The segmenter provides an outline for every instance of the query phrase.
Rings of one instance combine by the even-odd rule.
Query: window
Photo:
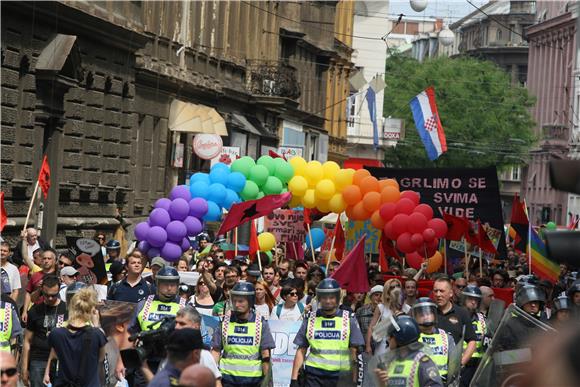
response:
[[[496,41],[501,41],[502,39],[502,30],[500,29],[499,28],[496,32]]]
[[[358,100],[358,96],[355,94],[351,94],[347,101],[347,105],[348,113],[347,119],[348,127],[352,128],[355,126],[355,122],[358,117],[357,116],[358,109],[357,108]]]
[[[518,181],[520,180],[520,173],[521,171],[519,166],[516,166],[511,168],[511,180]]]

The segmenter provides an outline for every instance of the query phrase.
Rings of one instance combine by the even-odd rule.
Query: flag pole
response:
[[[314,249],[312,237],[310,225],[308,223],[306,224],[309,238],[311,250],[312,260],[313,262],[317,262],[316,261],[314,253]]]
[[[468,268],[469,264],[469,260],[467,244],[468,244],[467,240],[463,237],[464,245],[465,263],[464,273],[464,277],[467,278],[468,273],[469,269]]]
[[[335,232],[332,240],[331,243],[330,251],[328,253],[326,265],[327,271],[330,264],[332,254],[334,247],[336,236],[336,231],[337,233],[336,226],[335,227]]]
[[[480,277],[483,278],[483,274],[482,255],[482,250],[480,246],[479,248],[479,261]]]
[[[260,253],[260,247],[258,243],[258,248],[256,252],[257,256],[258,264],[260,272],[262,272],[262,267]],[[256,220],[252,220],[253,223],[254,221],[254,228],[257,230]]]
[[[238,256],[238,227],[235,227],[234,230],[234,255],[235,257]]]
[[[25,231],[27,228],[29,220],[34,203],[35,202],[39,186],[39,180],[37,179],[33,193],[33,194],[30,201],[29,207],[22,231]]]
[[[289,242],[293,245],[292,246],[294,252],[294,256],[296,257],[296,260],[298,260],[298,257],[297,250],[295,242]]]
[[[443,238],[444,248],[444,270],[446,275],[448,274],[447,263],[447,247],[446,238]]]
[[[533,274],[532,273],[532,267],[531,248],[531,223],[528,218],[528,246],[527,244],[528,253],[529,275]]]

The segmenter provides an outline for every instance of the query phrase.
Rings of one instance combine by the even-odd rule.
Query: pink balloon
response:
[[[418,205],[420,201],[420,197],[419,193],[410,190],[406,190],[406,191],[401,192],[400,198],[403,199],[405,198],[410,200],[412,201],[414,205]]]
[[[431,242],[436,236],[435,232],[432,228],[428,228],[423,231],[422,235],[425,242]]]
[[[421,233],[413,233],[411,237],[411,241],[414,246],[414,247],[419,248],[424,245],[424,239]]]
[[[396,211],[396,204],[394,203],[385,203],[380,207],[379,212],[380,215],[382,219],[386,222],[388,222],[393,219],[397,212]]]
[[[398,236],[396,243],[397,249],[405,253],[409,253],[415,251],[416,247],[413,244],[411,240],[411,234],[407,232],[406,232]]]
[[[432,208],[428,205],[423,203],[416,206],[414,210],[415,213],[419,213],[423,214],[426,218],[428,220],[432,219],[433,217],[434,212]]]
[[[410,215],[413,211],[416,205],[411,200],[407,198],[404,198],[399,200],[396,204],[396,212],[399,214],[403,214]]]
[[[388,221],[390,222],[386,223],[383,229],[384,234],[387,238],[391,240],[395,240],[397,239],[397,235],[394,233],[393,228],[393,223],[392,221]]]
[[[406,261],[407,265],[417,270],[419,270],[423,261],[423,257],[416,252],[411,252],[406,254]]]
[[[392,230],[393,232],[397,237],[407,231],[407,227],[409,216],[405,214],[398,214],[391,220],[392,226]]]
[[[444,220],[443,220],[439,218],[434,218],[430,220],[429,219],[427,226],[428,228],[432,228],[435,231],[436,237],[440,238],[444,238],[447,233],[447,225]]]
[[[422,233],[427,227],[427,220],[425,216],[421,213],[413,212],[409,217],[408,230],[412,233]]]

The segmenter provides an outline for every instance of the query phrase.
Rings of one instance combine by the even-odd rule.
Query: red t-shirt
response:
[[[40,288],[43,278],[45,275],[45,273],[41,271],[42,272],[37,272],[33,274],[32,274],[25,290],[29,293],[31,293],[35,291]],[[42,295],[33,303],[35,304],[39,304],[43,303],[43,297]]]

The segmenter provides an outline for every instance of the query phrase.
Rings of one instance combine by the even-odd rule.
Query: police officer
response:
[[[22,328],[16,310],[11,302],[0,300],[0,350],[10,352],[11,348],[11,340],[22,334]]]
[[[563,294],[553,300],[553,304],[552,314],[550,319],[550,323],[555,326],[558,326],[565,323],[569,321],[571,317],[571,313],[573,308],[571,300],[564,294]]]
[[[480,362],[485,352],[487,345],[485,342],[487,331],[487,323],[484,315],[478,311],[483,297],[479,287],[472,285],[467,285],[462,292],[460,299],[463,307],[467,309],[471,316],[472,325],[476,336],[476,348],[471,358],[465,365],[461,373],[460,386],[468,386],[471,381]],[[464,341],[463,348],[465,350],[467,345]]]
[[[212,353],[222,374],[222,383],[223,387],[234,386],[259,386],[265,376],[269,374],[270,368],[270,350],[276,347],[267,322],[262,316],[256,315],[253,309],[255,301],[255,290],[253,284],[242,281],[235,284],[230,294],[233,309],[233,313],[227,313],[221,324],[221,329],[215,329],[212,344]]]
[[[346,376],[350,380],[355,380],[357,372],[357,348],[364,346],[365,342],[354,314],[339,309],[341,287],[335,279],[327,278],[320,282],[316,289],[316,295],[318,302],[318,310],[312,313],[303,321],[293,343],[298,346],[294,360],[291,386],[298,386],[298,376],[304,364],[304,386],[335,386],[342,375]],[[306,351],[310,347],[310,353],[306,358]]]
[[[380,380],[388,386],[443,387],[443,383],[438,371],[438,368],[431,358],[422,351],[423,344],[418,342],[420,335],[420,329],[417,323],[411,317],[404,315],[395,318],[391,317],[392,323],[388,330],[388,335],[389,347],[392,352],[393,360],[386,364],[386,369],[376,369],[375,371]]]
[[[437,367],[440,375],[444,383],[447,379],[448,371],[449,354],[453,352],[455,344],[452,336],[442,329],[436,327],[437,319],[437,306],[429,297],[420,297],[412,308],[413,317],[419,326],[420,332],[419,342],[421,342],[431,349],[430,357]]]
[[[120,258],[120,253],[121,245],[119,241],[112,239],[107,242],[105,246],[107,254],[104,258],[105,262],[105,267],[107,271],[108,272],[112,263]]]
[[[572,303],[573,307],[573,317],[578,318],[576,319],[580,318],[580,280],[575,280],[572,284],[568,291],[568,295]]]

